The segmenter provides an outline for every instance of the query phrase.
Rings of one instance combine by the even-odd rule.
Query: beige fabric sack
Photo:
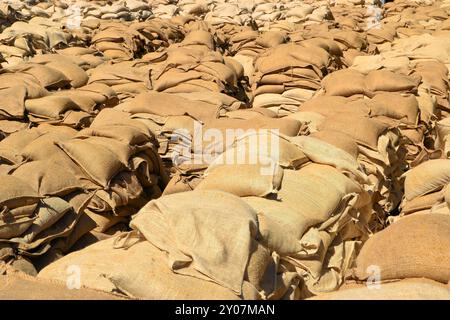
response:
[[[404,217],[373,236],[365,243],[356,261],[357,266],[355,270],[356,277],[364,281],[369,275],[371,265],[379,266],[381,273],[381,280],[412,278],[418,278],[423,277],[444,283],[448,283],[450,279],[450,238],[450,215],[444,214],[414,214]]]
[[[405,181],[405,197],[407,200],[411,200],[419,196],[421,196],[440,189],[450,182],[450,161],[446,159],[435,159],[424,162],[404,174],[406,176]]]
[[[150,202],[135,215],[130,224],[131,228],[140,232],[151,244],[168,253],[169,265],[174,272],[214,282],[230,289],[237,294],[241,295],[244,276],[250,253],[251,240],[255,238],[257,231],[257,218],[255,212],[244,202],[236,196],[224,192],[204,190],[169,195]],[[178,223],[182,218],[183,224]]]
[[[201,182],[197,185],[196,190],[218,190],[230,193],[240,197],[249,196],[258,196],[263,197],[276,192],[280,187],[282,181],[283,169],[274,163],[270,164],[269,158],[267,166],[255,164],[227,164],[211,167],[207,169]]]

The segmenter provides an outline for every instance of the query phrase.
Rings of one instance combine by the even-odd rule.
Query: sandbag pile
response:
[[[330,54],[324,49],[318,46],[305,46],[290,43],[280,45],[260,55],[255,62],[255,73],[252,80],[253,108],[266,108],[277,113],[278,116],[285,116],[298,110],[299,106],[314,95],[315,91],[319,89],[321,81],[331,68],[332,64],[332,60]]]
[[[215,43],[213,37],[209,32],[202,30],[197,30],[189,32],[182,42],[170,46],[167,50],[167,58],[161,63],[151,67],[149,77],[149,88],[156,91],[170,93],[211,92],[221,92],[233,96],[241,97],[243,94],[243,88],[240,82],[243,76],[243,69],[241,65],[234,60],[222,56],[219,52],[215,51]]]
[[[118,230],[126,230],[128,217],[137,212],[145,203],[161,194],[167,179],[156,151],[156,142],[151,132],[137,120],[128,120],[105,126],[98,122],[86,129],[79,131],[63,126],[43,125],[13,134],[0,142],[1,157],[2,161],[1,170],[3,185],[9,191],[4,193],[3,205],[1,242],[4,253],[2,260],[13,258],[17,255],[32,258],[36,267],[40,268],[70,250],[82,236],[93,231],[85,241],[93,237],[106,237]]]
[[[41,55],[32,60],[34,62],[22,63],[4,70],[0,75],[1,93],[3,97],[1,131],[3,136],[16,132],[31,124],[47,123],[65,125],[75,128],[87,127],[101,108],[114,106],[118,102],[116,93],[109,86],[99,83],[88,84],[88,75],[85,70],[76,63],[74,59],[63,55],[51,54],[49,55]],[[78,64],[84,63],[81,59]]]
[[[35,17],[27,22],[21,21],[14,22],[10,27],[5,28],[0,35],[0,50],[6,61],[3,65],[13,65],[23,61],[24,57],[35,55],[37,53],[46,53],[53,49],[61,48],[61,46],[67,46],[71,39],[71,35],[60,28],[60,24],[39,17]]]
[[[195,192],[207,190],[220,190],[239,196],[257,212],[262,242],[279,260],[278,273],[287,279],[292,271],[300,277],[295,297],[299,298],[337,289],[341,284],[355,257],[361,241],[367,238],[372,218],[370,197],[367,191],[369,180],[357,163],[355,156],[325,141],[316,138],[303,136],[291,137],[277,134],[275,128],[267,130],[254,130],[238,137],[233,144],[211,162],[203,174],[195,173],[197,177],[186,182],[187,186],[184,190],[180,181],[184,177],[173,177],[164,193],[176,193],[195,188]],[[271,293],[264,290],[259,292],[263,299],[272,299]]]
[[[93,48],[102,52],[105,57],[119,61],[122,60],[129,60],[140,57],[146,53],[155,51],[159,51],[173,42],[181,40],[183,36],[176,26],[166,21],[157,19],[147,22],[139,22],[128,25],[118,22],[107,22],[101,23],[97,30],[92,37],[91,43]]]

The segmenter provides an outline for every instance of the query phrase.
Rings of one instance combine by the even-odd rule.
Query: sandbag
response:
[[[405,197],[407,200],[411,200],[415,198],[440,189],[450,182],[450,161],[446,159],[434,159],[421,163],[421,164],[405,173]]]
[[[170,267],[174,272],[214,282],[230,289],[237,294],[241,295],[245,269],[248,261],[251,239],[255,239],[257,228],[257,220],[256,213],[244,202],[239,198],[233,195],[219,191],[200,190],[169,195],[150,202],[135,215],[130,224],[131,228],[140,232],[148,241],[162,250],[168,252],[170,263]],[[178,223],[182,218],[183,224]],[[215,249],[211,251],[213,245]]]
[[[364,245],[356,261],[355,277],[362,280],[369,276],[369,266],[375,265],[379,267],[382,280],[410,278],[426,278],[444,283],[448,283],[450,279],[450,249],[450,215],[444,214],[412,214],[402,218],[385,229],[372,236]]]

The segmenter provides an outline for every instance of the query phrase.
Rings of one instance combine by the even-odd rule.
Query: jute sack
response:
[[[357,94],[360,95],[364,94],[366,90],[365,83],[365,76],[359,72],[351,69],[344,69],[332,73],[326,76],[322,81],[322,87],[324,88],[326,95],[337,96],[349,97]]]
[[[53,68],[38,64],[31,64],[24,66],[21,72],[34,76],[37,81],[46,89],[56,89],[66,87],[69,85],[70,81],[63,73]]]
[[[392,92],[416,92],[421,79],[417,77],[408,76],[395,73],[388,70],[376,70],[369,72],[365,80],[365,84],[368,90],[373,93],[381,91]]]
[[[309,300],[450,300],[450,287],[432,280],[421,278],[423,279],[408,279],[392,282],[381,283],[379,288],[374,289],[369,287],[365,284],[357,285],[346,285],[337,291],[316,296],[308,299]]]
[[[301,111],[290,114],[286,118],[290,119],[294,119],[298,121],[303,125],[307,127],[307,128],[310,133],[314,133],[318,131],[318,127],[325,121],[325,117],[321,114],[316,112],[308,111]]]
[[[230,193],[240,197],[249,196],[258,196],[263,197],[276,192],[281,186],[283,169],[274,163],[271,164],[269,158],[266,166],[259,164],[226,164],[212,167],[207,169],[201,182],[197,185],[196,190],[218,190]]]
[[[92,143],[78,139],[74,139],[64,142],[59,142],[58,145],[74,162],[78,164],[83,171],[95,182],[104,187],[108,186],[114,175],[124,168],[124,166],[117,154],[114,153],[106,147],[101,145]]]
[[[48,92],[39,82],[34,76],[24,73],[20,73],[17,72],[13,73],[5,73],[0,75],[0,89],[5,89],[14,87],[15,89],[17,84],[23,84],[26,88],[27,94],[27,98],[30,99],[42,97],[48,94]]]
[[[0,90],[0,100],[1,98],[0,107],[0,118],[4,119],[17,118],[23,118],[25,109],[24,106],[24,102],[27,94],[25,86],[14,86],[16,87]]]
[[[362,189],[360,185],[345,176],[333,167],[324,165],[311,164],[297,171],[291,170],[284,170],[284,176],[282,186],[277,195],[278,201],[254,197],[248,197],[242,198],[248,203],[260,214],[260,233],[262,234],[264,243],[271,249],[283,255],[294,254],[306,249],[299,241],[310,227],[319,225],[329,220],[336,221],[344,211],[346,205],[350,197],[359,198],[352,202],[355,207],[360,207],[366,204],[370,199]]]
[[[371,109],[371,115],[377,116],[378,115],[386,116],[395,119],[401,120],[406,123],[411,124],[416,124],[418,120],[419,110],[419,105],[417,100],[414,95],[403,95],[396,93],[385,93],[381,94],[378,94],[373,97],[372,100],[375,104]]]
[[[46,118],[53,119],[60,119],[65,112],[69,110],[81,110],[70,98],[63,96],[52,96],[54,95],[35,99],[29,99],[25,101],[25,107],[28,112],[33,115]]]
[[[330,165],[334,167],[343,173],[349,175],[361,184],[369,182],[368,178],[358,163],[355,157],[343,150],[318,138],[307,136],[297,136],[290,139],[292,143],[298,146],[306,155],[314,163]]]
[[[1,177],[2,181],[0,185],[0,207],[6,207],[12,209],[34,204],[38,203],[39,197],[37,191],[33,189],[31,185],[27,183],[27,180],[23,180],[19,178],[9,175],[4,175]]]
[[[270,163],[264,163],[264,161],[272,160],[273,163],[279,165],[283,168],[295,169],[310,160],[308,158],[300,148],[291,142],[290,138],[269,130],[250,132],[236,137],[235,141],[209,165],[209,171],[216,166],[227,164],[246,164],[265,165],[269,167]]]
[[[157,92],[148,92],[139,95],[128,103],[119,105],[116,109],[133,114],[138,113],[148,113],[161,116],[179,116],[188,114],[189,115],[200,121],[204,121],[217,117],[219,113],[219,106],[215,106],[201,101],[194,101],[172,94]]]
[[[45,160],[41,160],[39,161],[33,161],[25,163],[20,166],[13,172],[12,176],[13,176],[28,182],[33,189],[41,196],[63,196],[78,189],[82,189],[83,185],[75,176],[62,166]]]
[[[356,260],[355,276],[359,279],[364,280],[369,276],[370,266],[375,265],[380,268],[382,280],[410,278],[426,278],[445,283],[450,280],[450,237],[450,215],[444,214],[413,214],[404,217],[373,236],[366,242]]]
[[[51,62],[45,65],[59,71],[63,74],[69,79],[71,87],[76,88],[86,85],[89,79],[87,73],[80,67],[73,63]]]
[[[168,266],[169,262],[167,254],[146,241],[140,241],[128,247],[117,248],[117,238],[115,237],[94,244],[84,249],[70,254],[47,266],[38,274],[38,278],[66,281],[67,277],[67,268],[72,265],[78,265],[82,271],[81,284],[86,287],[108,292],[116,291],[118,289],[130,296],[145,299],[218,299],[235,300],[240,299],[232,291],[214,283],[189,276],[174,273]]]
[[[357,115],[342,113],[326,119],[319,127],[319,131],[325,130],[326,131],[339,131],[348,135],[362,145],[374,150],[378,150],[378,138],[387,130],[388,126],[375,120]],[[350,121],[353,125],[351,126],[347,125]]]
[[[171,269],[175,272],[205,280],[212,281],[230,289],[237,294],[241,295],[244,275],[249,257],[251,240],[255,239],[257,231],[257,217],[253,209],[236,196],[221,191],[194,191],[169,195],[150,202],[135,215],[130,224],[131,228],[138,231],[151,243],[162,250],[168,252]],[[183,224],[179,224],[180,219],[184,220]]]
[[[450,182],[450,161],[446,159],[433,159],[423,163],[405,173],[405,197],[407,200],[411,200],[419,196],[421,196],[440,189]]]
[[[22,241],[27,243],[31,243],[40,232],[50,227],[55,223],[65,214],[72,209],[71,205],[67,202],[60,198],[56,197],[49,197],[51,198],[42,199],[36,213],[37,216],[30,227],[21,235]]]
[[[339,148],[345,151],[357,160],[358,154],[358,146],[355,140],[350,136],[342,132],[330,130],[322,130],[311,134],[310,137],[314,137],[326,142]]]
[[[434,205],[443,201],[446,194],[443,190],[449,190],[446,187],[445,189],[421,196],[416,197],[409,201],[405,201],[402,203],[401,212],[402,216],[420,211],[429,209],[434,206]]]

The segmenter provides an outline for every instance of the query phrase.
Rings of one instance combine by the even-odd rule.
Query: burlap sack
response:
[[[379,267],[381,272],[381,280],[412,278],[426,278],[445,283],[449,282],[450,276],[449,261],[450,257],[449,253],[450,241],[449,233],[450,227],[450,216],[445,214],[413,214],[400,219],[389,227],[370,238],[363,247],[357,259],[355,273],[356,277],[360,279],[366,279],[371,271],[369,267],[374,265]]]
[[[411,200],[415,198],[440,189],[450,181],[450,166],[449,168],[450,162],[446,159],[437,159],[433,160],[430,160],[423,163],[405,173],[405,197],[407,200]]]

